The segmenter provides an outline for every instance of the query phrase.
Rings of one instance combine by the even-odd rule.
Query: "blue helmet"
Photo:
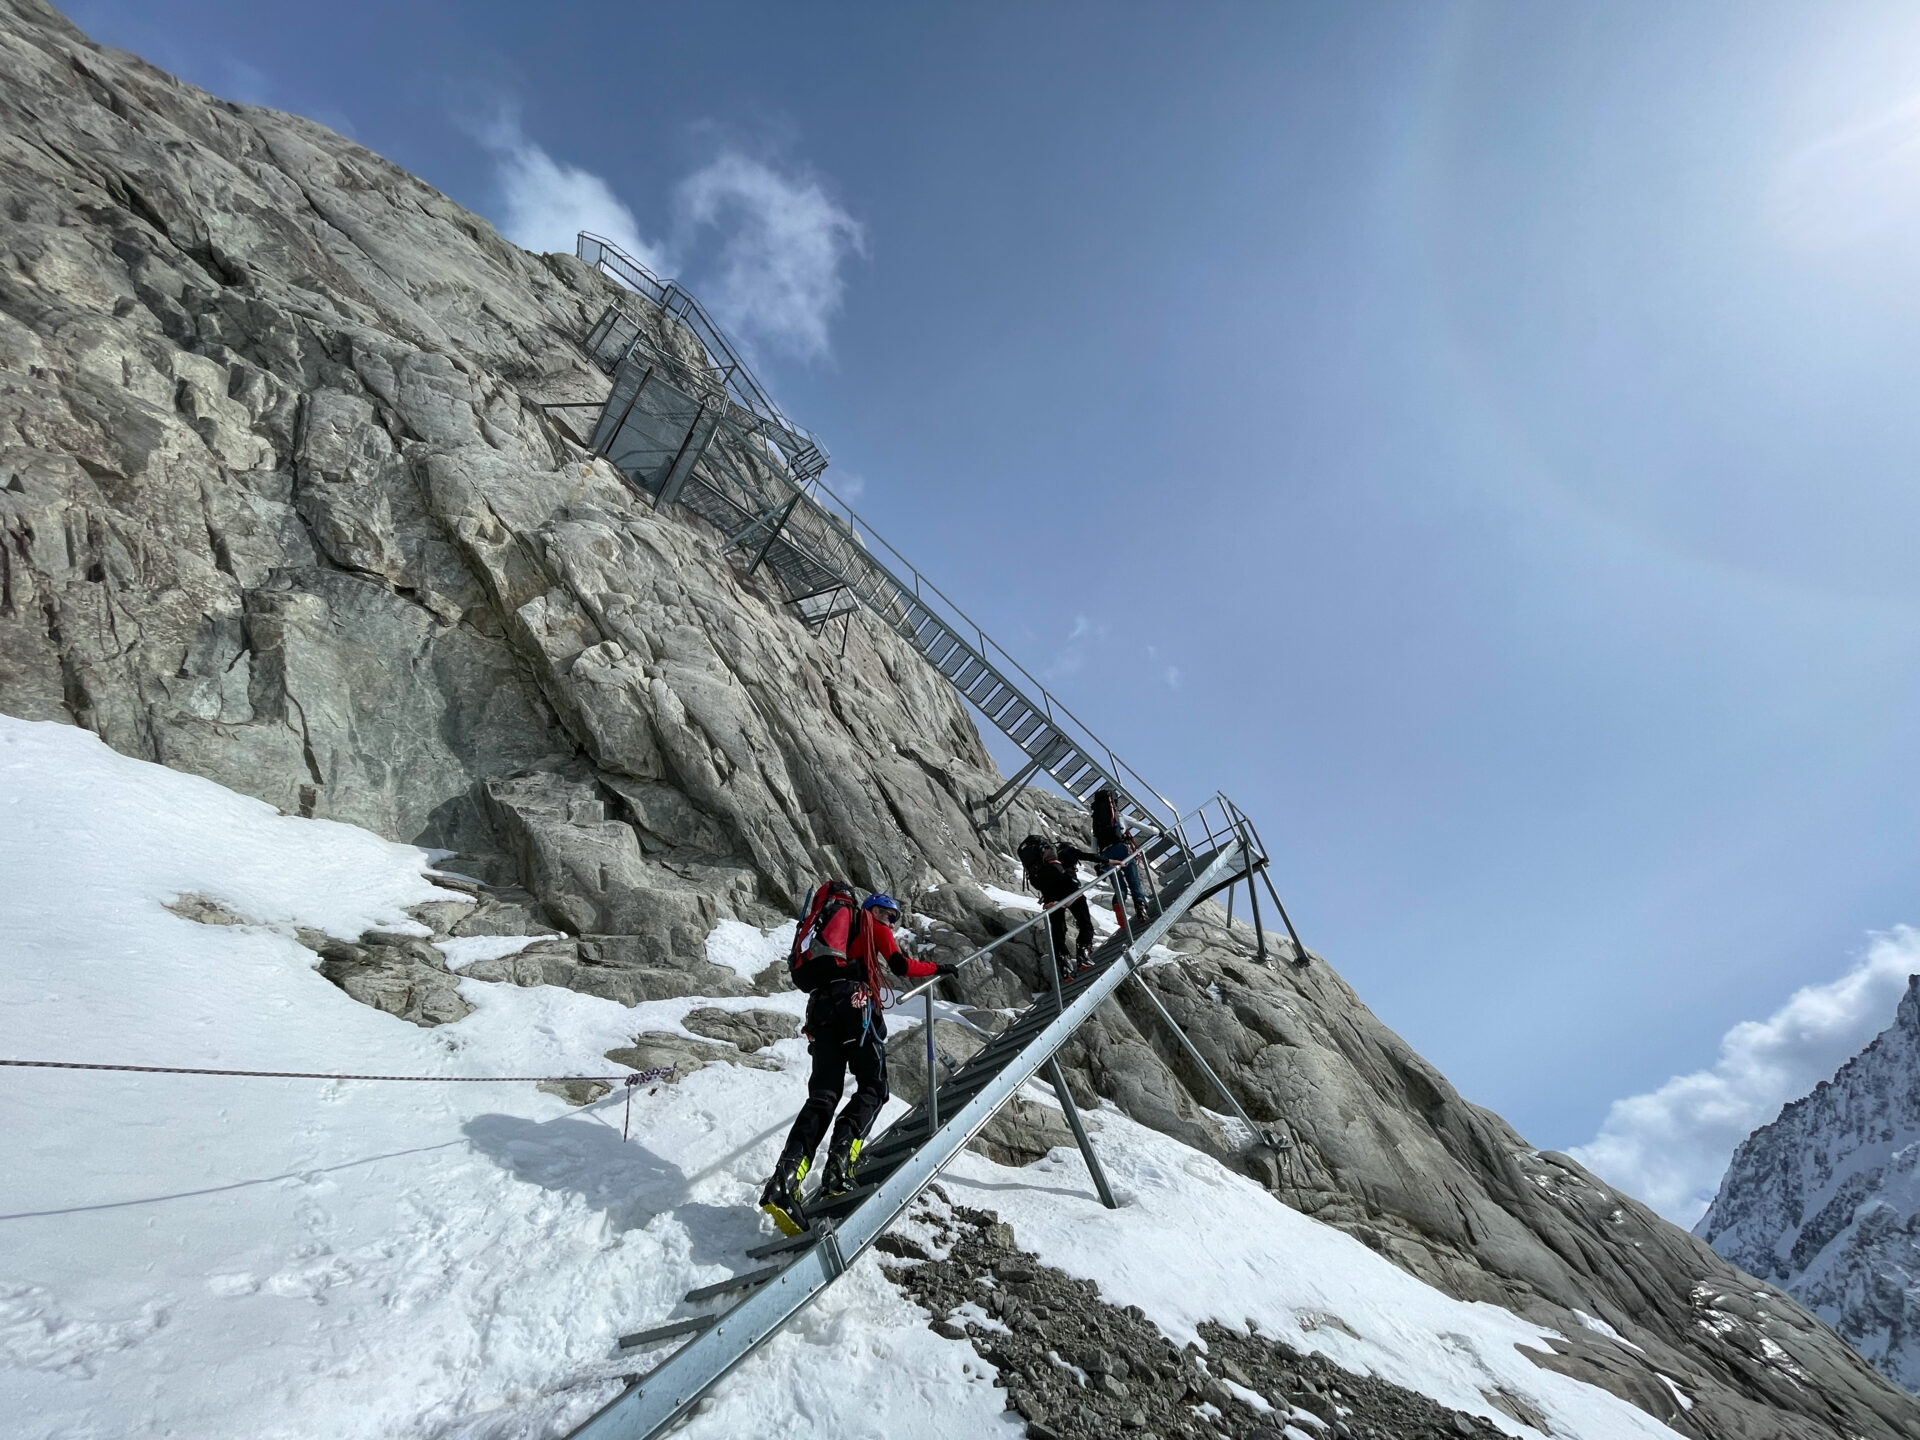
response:
[[[891,911],[896,920],[899,916],[901,908],[898,903],[890,896],[883,893],[874,893],[863,902],[862,909],[867,910],[881,909]]]

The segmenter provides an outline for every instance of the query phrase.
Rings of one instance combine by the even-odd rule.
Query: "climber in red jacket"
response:
[[[893,988],[881,971],[882,964],[895,979],[918,979],[953,973],[956,967],[911,959],[899,946],[892,929],[900,915],[898,904],[886,894],[874,894],[857,910],[844,904],[824,920],[805,960],[811,981],[805,1028],[813,1061],[806,1102],[795,1121],[773,1175],[762,1192],[761,1205],[787,1235],[797,1234],[807,1226],[798,1191],[830,1122],[834,1132],[818,1198],[829,1198],[850,1189],[866,1132],[889,1096],[885,1068],[884,989]],[[853,1098],[833,1121],[849,1069],[857,1082]]]

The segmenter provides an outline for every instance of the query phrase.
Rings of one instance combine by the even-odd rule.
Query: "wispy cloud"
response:
[[[644,236],[635,212],[601,175],[556,158],[524,133],[516,110],[505,105],[471,129],[494,158],[499,229],[511,241],[534,251],[572,251],[579,230],[600,234],[661,275],[682,277],[729,332],[747,347],[815,360],[829,351],[830,324],[844,300],[844,264],[865,251],[864,228],[813,179],[789,173],[730,148],[677,183],[670,200],[674,221],[670,242]]]
[[[864,229],[814,181],[789,175],[731,149],[682,181],[675,193],[680,223],[694,236],[711,229],[721,238],[712,281],[702,280],[703,297],[721,323],[748,341],[804,358],[815,358],[828,352],[829,322],[841,306],[845,285],[840,271],[847,258],[864,253]]]
[[[1916,97],[1861,123],[1821,137],[1788,156],[1775,173],[1771,197],[1775,220],[1789,242],[1807,250],[1832,251],[1894,233],[1910,237],[1916,222],[1920,222],[1920,97]]]
[[[1106,639],[1108,628],[1104,623],[1094,621],[1085,614],[1075,614],[1061,647],[1042,669],[1042,676],[1047,680],[1057,683],[1082,671],[1092,656],[1093,649]]]
[[[1167,665],[1162,672],[1162,678],[1169,689],[1179,690],[1181,681],[1181,673],[1178,667],[1173,665]]]
[[[1713,1067],[1671,1079],[1655,1091],[1614,1102],[1596,1139],[1569,1152],[1595,1173],[1677,1223],[1690,1226],[1705,1213],[1734,1150],[1753,1130],[1773,1119],[1784,1104],[1810,1091],[1889,1024],[1911,973],[1920,971],[1920,932],[1904,926],[1874,938],[1864,958],[1837,981],[1800,989],[1766,1020],[1737,1024],[1724,1035]]]
[[[495,157],[495,179],[501,198],[500,230],[512,242],[535,252],[573,251],[577,234],[583,229],[601,235],[656,271],[669,267],[664,248],[642,236],[634,213],[599,175],[557,160],[523,133],[516,114],[504,110],[480,130],[481,141]]]

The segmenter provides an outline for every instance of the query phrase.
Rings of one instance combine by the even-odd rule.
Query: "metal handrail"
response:
[[[576,257],[610,275],[669,314],[688,322],[707,351],[713,367],[747,410],[812,445],[824,460],[827,453],[814,434],[793,422],[782,412],[722,329],[696,297],[672,280],[661,278],[607,238],[582,230],[576,240]]]
[[[847,530],[847,538],[871,554],[871,548],[859,535],[863,530],[911,575],[913,597],[926,609],[928,594],[938,599],[952,615],[938,617],[957,633],[970,629],[984,658],[990,649],[1035,687],[1049,722],[1059,729],[1063,717],[1078,733],[1070,738],[1089,755],[1105,755],[1117,779],[1123,771],[1180,823],[1177,807],[1096,736],[1092,729],[978,624],[963,608],[923,574],[891,542],[816,476],[801,489],[811,494],[823,517]],[[821,495],[844,513],[845,519],[818,503]],[[951,623],[954,618],[960,622],[958,628]]]
[[[1144,857],[1137,854],[1086,882],[1070,895],[1054,902],[1044,902],[1034,917],[953,964],[955,969],[985,958],[1005,944],[1051,916],[1052,912],[1108,883],[1114,869],[1124,864],[1139,863],[1151,874],[1155,869]],[[1236,816],[1238,808],[1219,791],[1213,796],[1177,821],[1178,826],[1199,818],[1216,803]],[[943,977],[934,976],[916,986],[898,993],[894,1002],[895,1008],[930,989]],[[1231,824],[1216,835],[1209,824],[1207,831],[1208,845],[1201,850],[1184,849],[1182,863],[1191,863],[1216,837],[1238,839]],[[1264,851],[1253,848],[1259,843],[1255,839],[1248,849],[1250,870],[1266,857]]]

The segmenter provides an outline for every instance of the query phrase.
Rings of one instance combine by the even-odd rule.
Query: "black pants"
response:
[[[1050,910],[1049,918],[1056,961],[1063,962],[1070,960],[1076,952],[1068,949],[1066,938],[1066,919],[1071,912],[1077,931],[1077,946],[1091,946],[1095,937],[1094,927],[1085,894],[1079,894],[1069,903]]]
[[[856,1021],[852,1027],[830,1007],[809,1005],[809,1026],[812,1063],[807,1098],[789,1133],[782,1157],[813,1156],[831,1123],[835,1148],[855,1138],[863,1139],[889,1097],[883,1032],[869,1029],[862,1039]],[[856,1082],[855,1093],[834,1124],[834,1112],[841,1099],[846,1074],[850,1069]],[[852,1043],[845,1037],[852,1028]],[[814,1012],[822,1012],[817,1021]]]

